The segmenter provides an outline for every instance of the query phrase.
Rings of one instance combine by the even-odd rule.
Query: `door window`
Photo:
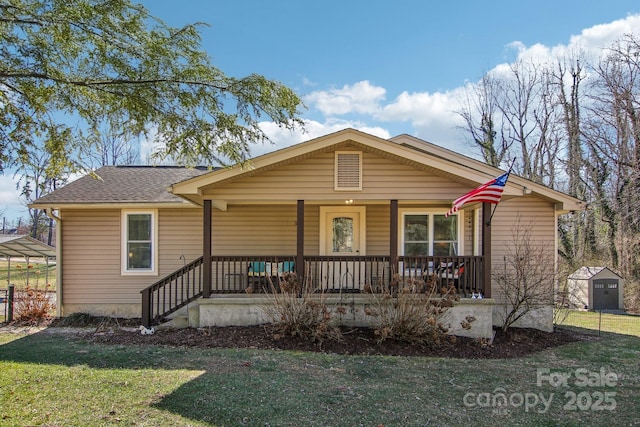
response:
[[[354,222],[352,217],[337,217],[333,219],[333,240],[332,238],[333,246],[333,253],[353,253],[354,249],[353,245],[354,241]]]

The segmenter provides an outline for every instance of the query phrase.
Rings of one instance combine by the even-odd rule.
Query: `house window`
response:
[[[335,190],[349,191],[362,190],[362,152],[338,152],[335,153]]]
[[[154,211],[130,211],[123,212],[122,219],[123,230],[122,243],[122,271],[126,274],[155,274],[157,262],[156,224]]]
[[[444,213],[420,212],[407,212],[402,214],[402,232],[401,232],[403,255],[412,257],[427,256],[458,256],[460,247],[460,240],[458,220],[458,215],[456,214],[445,217]]]

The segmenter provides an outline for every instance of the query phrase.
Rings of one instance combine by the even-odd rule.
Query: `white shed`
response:
[[[624,288],[624,279],[619,275],[606,267],[581,267],[568,277],[567,282],[567,287],[569,302],[573,307],[594,310],[623,310],[624,304],[623,292]]]

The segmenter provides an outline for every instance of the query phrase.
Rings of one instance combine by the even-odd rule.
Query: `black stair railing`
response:
[[[172,313],[187,305],[191,302],[202,296],[202,290],[203,258],[202,256],[141,291],[142,297],[142,323],[146,328],[158,323],[167,316]]]

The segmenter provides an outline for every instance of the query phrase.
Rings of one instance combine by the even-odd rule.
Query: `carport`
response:
[[[23,259],[27,262],[26,277],[26,284],[29,285],[29,270],[28,266],[31,258],[43,258],[46,264],[45,277],[45,283],[49,283],[49,261],[56,258],[56,249],[38,240],[26,235],[17,235],[15,236],[0,236],[0,257],[6,258],[7,262],[7,289],[3,290],[5,296],[0,296],[5,310],[4,316],[6,321],[11,321],[13,317],[13,309],[14,287],[11,283],[11,257]]]
[[[11,284],[11,258],[14,257],[24,258],[28,265],[30,258],[44,258],[47,266],[46,273],[45,283],[48,283],[49,260],[56,258],[56,249],[38,240],[26,235],[19,236],[0,236],[0,256],[7,258],[8,270],[7,284]],[[27,274],[26,279],[28,285],[29,276],[27,268]]]

